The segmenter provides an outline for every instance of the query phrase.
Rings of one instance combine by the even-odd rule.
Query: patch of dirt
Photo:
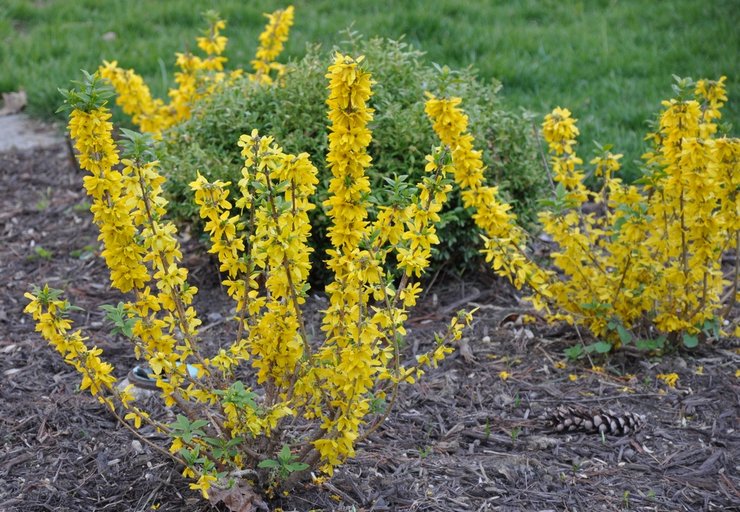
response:
[[[575,343],[571,331],[537,322],[521,325],[518,321],[528,310],[508,287],[483,275],[465,282],[442,274],[419,308],[412,313],[407,359],[425,351],[456,309],[479,306],[475,324],[459,350],[414,386],[404,387],[393,415],[358,448],[357,457],[339,469],[333,479],[321,485],[307,484],[269,504],[273,510],[418,510],[441,511],[484,510],[627,510],[666,511],[739,510],[740,490],[740,380],[734,374],[740,363],[734,340],[722,340],[693,352],[656,359],[617,354],[602,371],[582,362],[561,364],[563,349]],[[0,505],[4,511],[179,510],[213,510],[188,484],[172,461],[138,442],[87,394],[78,392],[79,378],[40,337],[22,311],[26,301],[22,295],[37,283],[65,289],[69,299],[84,310],[75,321],[105,353],[121,378],[136,361],[125,341],[110,336],[99,305],[118,303],[121,295],[111,290],[81,186],[82,179],[64,145],[40,150],[0,154],[0,372]],[[645,426],[635,435],[620,437],[578,433],[556,434],[542,421],[546,411],[564,404],[599,410],[629,411],[645,416]],[[228,339],[228,304],[222,294],[214,266],[196,240],[185,241],[190,280],[200,288],[198,306],[211,344]],[[668,388],[656,375],[675,372],[680,376],[676,388]],[[324,299],[316,295],[312,309],[321,309]]]

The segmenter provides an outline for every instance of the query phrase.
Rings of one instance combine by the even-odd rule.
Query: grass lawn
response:
[[[663,2],[638,0],[539,1],[449,0],[295,0],[296,20],[286,52],[288,57],[300,58],[307,42],[319,42],[328,47],[343,38],[339,32],[353,23],[353,29],[367,36],[402,37],[426,51],[429,60],[454,67],[473,65],[484,79],[495,78],[503,82],[506,101],[513,108],[523,108],[542,114],[557,105],[570,108],[580,120],[584,157],[590,156],[593,140],[613,144],[625,154],[626,165],[640,156],[646,120],[658,109],[660,100],[671,96],[672,75],[713,78],[728,75],[730,101],[723,119],[738,126],[740,96],[738,54],[740,47],[740,6],[736,0],[676,0]],[[219,1],[183,0],[0,0],[0,91],[27,89],[32,114],[50,119],[60,100],[56,89],[80,77],[79,68],[94,70],[103,59],[117,59],[121,65],[139,70],[157,95],[164,95],[171,84],[175,52],[194,47],[194,38],[203,25],[199,12],[216,8],[228,21],[226,34],[230,39],[227,55],[230,67],[249,67],[264,20],[260,13],[284,6],[288,2],[229,0]]]

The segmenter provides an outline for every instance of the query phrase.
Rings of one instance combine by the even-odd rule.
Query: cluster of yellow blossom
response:
[[[517,228],[507,206],[498,202],[494,188],[484,186],[480,153],[472,150],[472,137],[464,134],[468,119],[458,108],[460,98],[432,100],[426,108],[442,140],[452,148],[455,178],[461,187],[466,207],[476,208],[475,220],[486,233],[484,253],[497,272],[510,278],[517,287],[528,285],[534,290],[533,304],[552,313],[550,317],[585,326],[596,336],[606,338],[616,346],[633,338],[629,331],[646,327],[642,319],[651,318],[658,330],[675,338],[681,333],[694,334],[711,322],[717,325],[722,313],[722,295],[728,282],[733,304],[737,293],[737,274],[730,283],[722,276],[721,257],[726,250],[738,250],[740,210],[738,160],[740,145],[737,138],[716,137],[720,109],[726,98],[723,78],[717,81],[699,81],[694,90],[697,99],[664,101],[658,132],[649,135],[656,149],[645,156],[650,170],[643,180],[645,189],[625,185],[616,176],[622,155],[612,153],[607,145],[591,163],[603,183],[598,191],[591,191],[584,185],[585,175],[575,149],[578,130],[569,110],[557,108],[543,122],[543,134],[550,151],[553,180],[557,185],[551,209],[539,213],[540,224],[556,245],[551,257],[559,274],[537,268],[526,256],[524,233]],[[645,337],[650,333],[634,331],[634,335]],[[588,200],[593,204],[588,210],[583,206]]]
[[[607,147],[591,162],[595,167],[595,175],[603,177],[603,185],[598,193],[589,191],[584,183],[585,174],[580,167],[582,160],[574,153],[578,131],[575,120],[567,109],[556,108],[552,113],[547,115],[543,124],[543,135],[550,149],[553,179],[558,185],[556,190],[557,202],[554,207],[538,214],[544,230],[551,236],[557,248],[551,254],[551,259],[566,277],[551,280],[548,284],[549,297],[557,305],[558,313],[553,318],[563,319],[571,323],[585,324],[595,336],[604,336],[609,329],[608,325],[614,314],[627,326],[641,314],[641,307],[634,302],[644,300],[645,296],[636,298],[628,291],[623,293],[623,287],[639,275],[628,268],[622,271],[634,255],[630,244],[618,237],[607,238],[615,222],[623,228],[622,232],[640,236],[636,226],[641,226],[640,206],[642,198],[635,187],[625,188],[614,175],[619,169],[621,154],[612,154]],[[606,214],[582,212],[583,204],[592,199]],[[615,209],[615,205],[627,201],[627,208]],[[604,269],[619,269],[615,273]],[[612,301],[608,307],[603,304]]]
[[[187,270],[180,266],[181,254],[174,224],[164,221],[166,201],[162,196],[161,186],[164,179],[157,173],[157,161],[147,161],[146,136],[123,131],[131,139],[125,144],[131,157],[121,160],[122,170],[112,168],[119,161],[118,152],[112,141],[110,115],[104,105],[93,105],[88,108],[78,104],[71,113],[69,129],[79,155],[80,166],[91,173],[83,179],[84,185],[92,200],[91,209],[94,221],[100,228],[99,238],[103,245],[102,255],[110,269],[111,284],[123,292],[134,291],[135,299],[125,304],[125,312],[135,320],[132,330],[136,355],[147,360],[167,405],[185,405],[191,400],[206,403],[214,401],[213,384],[196,380],[187,369],[187,362],[194,357],[197,362],[193,365],[202,377],[208,377],[209,371],[195,350],[194,342],[200,322],[191,304],[197,289],[187,283]],[[68,341],[64,345],[68,359],[81,350],[85,353],[85,364],[81,366],[70,360],[83,374],[83,389],[89,386],[95,395],[102,389],[108,389],[128,410],[126,417],[139,427],[143,421],[167,432],[166,426],[152,420],[146,412],[129,405],[133,398],[129,391],[114,389],[110,365],[99,360],[100,350],[77,348]],[[61,350],[61,340],[67,338],[61,329],[56,335],[46,338]],[[173,435],[173,446],[182,445],[181,439]],[[69,339],[78,340],[76,334]],[[112,410],[112,402],[106,401]]]
[[[284,74],[286,66],[275,61],[284,48],[284,44],[288,38],[289,32],[294,20],[294,9],[292,5],[285,9],[281,9],[269,14],[264,14],[268,19],[268,23],[259,37],[260,44],[255,55],[255,59],[250,62],[255,73],[248,75],[251,80],[264,84],[270,84],[274,82],[270,72],[275,71],[278,78]]]
[[[110,269],[111,284],[123,292],[133,291],[137,299],[124,305],[126,313],[135,320],[131,333],[136,339],[136,355],[147,359],[168,404],[188,398],[187,390],[177,395],[174,390],[183,382],[184,362],[190,353],[190,343],[199,322],[190,304],[196,289],[185,284],[186,270],[177,267],[181,255],[176,241],[174,225],[161,221],[166,202],[161,196],[162,178],[156,173],[156,162],[145,162],[143,137],[132,137],[128,145],[133,159],[123,158],[120,171],[113,167],[119,163],[118,151],[112,140],[110,115],[98,93],[100,76],[88,76],[86,101],[77,93],[68,94],[67,101],[73,109],[70,117],[69,130],[77,151],[80,167],[91,173],[83,179],[85,188],[92,200],[91,209],[94,221],[100,228],[99,238],[103,245],[102,255]],[[117,389],[112,366],[100,358],[102,351],[95,347],[88,349],[79,331],[70,334],[71,322],[65,316],[71,306],[57,297],[61,294],[46,287],[35,294],[26,294],[31,301],[25,310],[33,315],[42,334],[83,376],[81,389],[88,389],[117,415],[112,396],[129,412],[125,416],[138,428],[143,421],[167,432],[167,427],[151,419],[147,413],[132,405],[134,398],[129,388]],[[152,293],[149,284],[153,279],[157,294]]]
[[[49,288],[47,284],[43,287],[25,295],[29,302],[23,311],[30,314],[36,323],[35,329],[61,354],[66,363],[74,367],[82,376],[80,387],[82,391],[87,390],[120,419],[116,412],[116,401],[129,411],[125,419],[133,419],[136,428],[140,427],[142,418],[151,421],[147,413],[132,405],[134,398],[131,384],[122,390],[115,385],[117,380],[113,373],[114,369],[112,365],[101,358],[102,350],[96,346],[90,348],[85,344],[86,339],[79,329],[71,332],[72,322],[68,317],[71,310],[76,309],[66,300],[61,298],[62,291]],[[153,422],[160,428],[167,428],[160,424]]]
[[[449,167],[449,155],[441,148],[436,148],[434,152],[426,157],[427,162],[425,170],[432,175],[424,178],[417,186],[418,192],[404,214],[406,228],[401,235],[402,243],[397,244],[398,260],[398,268],[404,270],[407,276],[420,277],[422,272],[429,266],[432,246],[440,242],[434,225],[440,221],[439,214],[446,202],[452,186],[445,178]],[[407,301],[407,305],[414,305]]]
[[[204,35],[196,38],[197,45],[205,54],[204,58],[189,52],[176,54],[176,64],[180,70],[174,74],[177,87],[168,91],[170,102],[166,105],[162,99],[152,97],[150,90],[142,78],[133,70],[119,67],[117,61],[104,61],[99,70],[101,76],[111,83],[117,94],[116,102],[126,114],[132,116],[132,121],[141,131],[151,133],[158,139],[164,130],[190,117],[193,104],[198,100],[211,94],[216,86],[227,77],[224,68],[227,58],[223,56],[228,40],[222,33],[226,26],[226,22],[210,11],[206,16],[209,26]],[[274,70],[281,76],[285,66],[274,61],[282,51],[293,21],[293,6],[266,15],[270,20],[260,39],[261,46],[253,63],[255,74],[249,76],[263,84],[273,83],[269,71]],[[228,73],[229,78],[233,79],[243,74],[243,70],[238,69]]]
[[[210,92],[215,84],[224,79],[223,66],[227,59],[222,55],[228,40],[219,33],[225,28],[225,21],[213,16],[206,36],[197,38],[198,47],[206,53],[207,57],[202,58],[190,53],[176,53],[176,64],[181,70],[174,75],[177,88],[169,89],[170,103],[166,105],[161,99],[153,99],[149,88],[141,77],[131,69],[126,70],[118,66],[117,61],[105,61],[99,69],[101,76],[112,84],[118,95],[116,102],[126,114],[132,116],[132,122],[143,131],[159,137],[163,130],[190,117],[191,106],[194,101]]]
[[[578,207],[588,199],[588,192],[583,182],[585,175],[578,167],[584,162],[575,153],[574,148],[579,131],[575,124],[576,120],[571,117],[571,112],[567,109],[555,108],[552,113],[546,115],[543,125],[543,136],[548,145],[553,156],[550,162],[552,167],[553,180],[563,186],[567,192],[566,196],[569,206]]]
[[[163,390],[168,404],[174,403],[173,393],[188,377],[185,363],[193,354],[193,345],[200,321],[192,304],[197,288],[187,283],[188,270],[180,265],[182,254],[176,237],[177,231],[174,223],[163,220],[166,202],[162,196],[161,186],[164,180],[157,172],[157,162],[144,163],[138,159],[123,159],[124,173],[129,176],[132,191],[128,214],[139,228],[138,245],[143,251],[155,284],[156,292],[148,286],[136,288],[136,300],[128,304],[128,310],[137,320],[132,331],[141,343],[137,348],[137,355],[143,354],[158,379],[158,384]],[[193,390],[192,397],[204,401],[211,399],[207,392]]]
[[[111,83],[118,95],[116,102],[121,108],[124,113],[132,117],[132,122],[144,132],[153,133],[158,133],[170,124],[175,117],[170,115],[170,110],[161,99],[153,99],[149,88],[142,78],[131,69],[126,70],[118,66],[118,61],[113,61],[104,61],[99,70],[101,76]]]
[[[659,131],[647,137],[654,142],[654,149],[645,156],[650,164],[659,170],[649,184],[650,198],[646,214],[657,222],[651,224],[647,241],[656,260],[660,262],[655,288],[656,296],[663,298],[656,305],[656,325],[664,331],[695,331],[707,321],[714,321],[722,308],[721,300],[726,282],[721,269],[722,254],[728,250],[739,251],[740,231],[740,171],[740,139],[724,136],[718,138],[716,121],[722,116],[720,110],[727,99],[723,77],[717,81],[700,80],[694,89],[695,99],[675,99],[663,102],[664,109],[660,116]],[[732,296],[737,294],[737,272],[731,290]]]
[[[73,323],[67,316],[70,310],[71,306],[66,300],[60,299],[61,292],[46,287],[24,295],[30,301],[23,311],[30,314],[36,323],[36,329],[64,358],[67,363],[75,367],[83,376],[80,390],[88,389],[92,395],[97,397],[100,402],[107,405],[111,410],[115,409],[114,404],[105,392],[111,392],[116,381],[112,373],[113,366],[99,358],[103,350],[96,347],[88,348],[80,331],[70,332]]]
[[[518,287],[530,285],[538,293],[532,300],[539,305],[543,305],[547,290],[544,285],[549,279],[548,273],[531,262],[525,251],[526,247],[526,233],[516,224],[516,216],[511,210],[511,206],[499,200],[497,187],[485,185],[484,168],[481,152],[474,149],[474,138],[468,131],[468,117],[459,107],[462,98],[437,98],[429,93],[425,111],[432,121],[434,130],[452,153],[452,165],[454,177],[462,192],[463,205],[474,210],[473,218],[477,225],[483,232],[484,247],[483,252],[497,273],[508,278]]]
[[[328,234],[334,248],[328,252],[327,266],[334,274],[334,279],[326,288],[330,303],[324,315],[322,328],[326,333],[326,341],[315,357],[331,362],[312,371],[317,382],[325,383],[326,393],[336,403],[330,410],[314,407],[314,412],[322,421],[322,428],[327,434],[313,443],[325,464],[324,469],[329,472],[344,459],[354,455],[354,446],[360,426],[370,407],[368,395],[374,384],[376,375],[389,359],[389,352],[381,351],[375,342],[380,336],[378,321],[387,322],[385,312],[379,312],[376,319],[367,303],[367,286],[380,284],[383,272],[378,256],[360,244],[370,236],[367,195],[371,188],[365,170],[372,162],[366,151],[372,136],[367,126],[374,112],[366,105],[372,94],[370,74],[360,67],[361,58],[357,59],[337,53],[328,73],[330,134],[327,163],[332,175],[328,190],[330,195],[323,205],[332,221]]]
[[[254,398],[238,400],[228,397],[252,393],[248,390],[229,391],[223,400],[226,428],[235,434],[269,434],[286,415],[319,422],[322,433],[301,448],[299,462],[320,462],[327,473],[352,454],[373,400],[385,398],[388,389],[377,383],[390,382],[394,395],[399,382],[413,382],[425,366],[435,367],[452,349],[447,342],[458,339],[471,320],[469,313],[453,318],[449,328],[430,353],[418,356],[416,364],[405,368],[398,363],[398,342],[404,334],[405,308],[413,306],[421,289],[418,283],[408,284],[411,275],[419,275],[426,267],[431,246],[437,242],[434,225],[451,186],[444,179],[450,160],[439,147],[428,159],[427,171],[432,175],[417,186],[418,192],[409,205],[384,209],[373,224],[367,219],[369,183],[364,169],[371,164],[366,149],[372,138],[367,126],[373,115],[367,104],[372,93],[370,75],[359,66],[362,60],[338,54],[329,70],[329,117],[332,122],[328,160],[332,175],[329,198],[323,203],[334,222],[328,233],[334,244],[327,264],[336,277],[327,287],[330,303],[323,318],[326,341],[318,347],[310,346],[301,312],[305,298],[312,249],[308,246],[310,199],[317,183],[316,170],[305,155],[288,155],[268,137],[254,131],[238,140],[245,162],[238,185],[240,198],[229,202],[229,183],[209,182],[200,175],[191,185],[212,244],[210,251],[218,256],[228,294],[235,300],[240,339],[207,362],[222,369],[223,377],[242,360],[250,359],[267,394],[259,407],[272,413],[257,415]],[[390,250],[395,250],[405,275],[398,288],[394,288],[382,266]],[[250,212],[248,221],[234,211]]]
[[[374,400],[386,398],[388,386],[378,386],[379,382],[388,381],[395,394],[399,382],[411,382],[422,373],[421,366],[434,366],[452,350],[445,341],[459,339],[463,327],[471,322],[468,316],[453,319],[449,330],[430,353],[421,355],[413,367],[402,367],[398,359],[399,342],[405,334],[403,324],[407,317],[405,308],[413,306],[421,289],[418,283],[409,284],[410,277],[421,273],[427,265],[430,248],[437,240],[433,224],[439,220],[438,213],[450,187],[444,180],[446,167],[441,149],[428,158],[427,170],[433,175],[418,185],[418,193],[409,205],[383,208],[375,222],[369,222],[367,194],[371,191],[365,171],[372,161],[366,151],[372,136],[366,125],[372,118],[372,110],[366,105],[372,93],[370,76],[361,66],[362,59],[337,54],[328,74],[330,95],[327,101],[331,126],[327,159],[332,176],[329,186],[330,195],[323,205],[333,222],[328,232],[334,248],[328,252],[328,267],[334,274],[334,280],[325,288],[330,300],[322,322],[326,338],[307,361],[306,371],[299,374],[294,386],[294,406],[302,409],[305,419],[319,419],[323,434],[312,443],[324,471],[331,473],[336,465],[354,454],[354,446]],[[393,249],[405,274],[398,287],[393,286],[383,267],[387,256]],[[305,460],[311,460],[312,455],[308,453]]]
[[[94,222],[101,228],[99,238],[105,247],[102,254],[111,270],[111,281],[114,286],[124,292],[141,287],[151,278],[144,263],[144,250],[133,242],[138,232],[132,218],[128,214],[129,209],[126,204],[130,190],[128,186],[129,182],[123,173],[113,168],[119,161],[118,151],[111,136],[112,124],[109,120],[111,116],[110,112],[102,106],[88,111],[76,109],[71,113],[68,128],[78,154],[78,160],[81,168],[91,173],[83,179],[84,187],[93,200],[92,210]]]
[[[210,252],[217,254],[223,271],[229,276],[223,283],[237,304],[241,332],[247,332],[247,337],[236,341],[227,354],[217,356],[225,370],[252,356],[252,364],[258,371],[258,383],[267,383],[273,390],[274,397],[284,394],[293,381],[307,344],[303,332],[300,306],[304,303],[310,266],[309,257],[312,251],[307,242],[310,234],[309,211],[314,208],[309,199],[315,190],[317,172],[305,153],[295,156],[283,153],[270,137],[262,137],[255,129],[250,136],[243,135],[239,141],[245,161],[239,186],[242,195],[233,206],[252,212],[247,241],[250,251],[245,251],[244,226],[240,215],[231,215],[232,205],[228,200],[227,182],[208,183],[201,175],[191,184],[202,218],[208,219],[204,229],[210,234],[212,245]],[[265,294],[260,294],[259,275],[264,275]]]
[[[170,374],[176,359],[183,363],[190,351],[188,345],[199,323],[194,310],[190,305],[197,289],[186,284],[187,270],[178,266],[182,255],[175,237],[176,231],[174,224],[160,220],[165,212],[166,201],[162,196],[161,186],[164,180],[156,171],[157,162],[144,162],[138,154],[132,159],[123,159],[121,171],[112,168],[120,160],[111,133],[110,113],[103,105],[87,110],[76,108],[71,112],[69,125],[70,135],[74,142],[81,168],[91,173],[83,179],[85,189],[92,200],[91,211],[100,231],[99,239],[103,245],[102,255],[110,269],[111,284],[123,292],[135,291],[136,301],[127,304],[128,312],[137,319],[132,331],[142,343],[137,346],[137,358],[145,354],[156,374],[161,374],[163,367]],[[186,337],[177,350],[176,329]],[[155,283],[156,293],[147,284],[153,279]]]
[[[720,266],[722,253],[736,245],[738,230],[737,167],[738,139],[715,138],[721,106],[726,99],[723,78],[717,82],[699,81],[694,92],[698,99],[665,101],[657,132],[646,137],[654,142],[656,148],[645,156],[650,170],[643,180],[645,188],[626,186],[615,176],[622,155],[610,153],[608,146],[591,162],[595,167],[595,175],[604,178],[599,192],[587,191],[574,149],[578,132],[570,112],[558,108],[545,118],[543,133],[550,149],[554,179],[564,191],[562,204],[539,214],[544,230],[551,235],[558,249],[550,256],[564,276],[548,285],[552,299],[568,321],[585,325],[597,336],[609,338],[616,346],[629,339],[624,330],[634,328],[641,319],[650,317],[660,332],[693,334],[721,314],[721,299],[725,283]],[[585,213],[581,206],[590,199],[596,207],[597,213]]]

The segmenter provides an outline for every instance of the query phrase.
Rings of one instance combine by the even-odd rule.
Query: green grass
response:
[[[723,74],[728,76],[730,100],[723,119],[738,126],[740,97],[738,57],[740,46],[740,11],[736,0],[676,0],[669,2],[634,0],[571,1],[415,0],[296,0],[296,20],[286,52],[288,57],[300,57],[307,42],[319,42],[328,47],[343,37],[339,32],[353,23],[353,29],[367,36],[402,37],[420,47],[432,62],[458,67],[473,65],[482,77],[502,80],[507,104],[543,114],[555,106],[569,107],[580,120],[584,157],[591,155],[591,140],[615,144],[627,164],[641,155],[645,121],[657,111],[660,100],[671,96],[671,75],[716,78]],[[265,22],[260,13],[284,6],[286,2],[230,0],[219,1],[65,0],[0,0],[0,92],[24,87],[29,94],[30,112],[50,119],[60,99],[55,89],[80,76],[79,69],[93,70],[103,59],[117,59],[121,65],[137,69],[148,81],[156,94],[163,95],[171,83],[175,51],[194,47],[194,37],[203,24],[198,13],[216,7],[228,21],[230,67],[248,67],[256,46],[256,39]],[[118,37],[108,42],[102,37],[112,31]]]

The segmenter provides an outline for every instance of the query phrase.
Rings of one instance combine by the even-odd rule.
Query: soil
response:
[[[653,358],[627,353],[617,354],[607,362],[565,362],[562,350],[579,341],[572,329],[540,323],[520,324],[527,307],[506,284],[483,273],[465,281],[442,273],[411,317],[411,332],[404,358],[425,351],[456,309],[479,306],[475,323],[458,350],[416,385],[404,387],[393,414],[325,484],[307,484],[269,502],[270,510],[462,511],[466,510],[539,511],[647,510],[662,511],[740,510],[740,387],[737,339],[709,340],[693,352]],[[81,185],[82,177],[65,145],[28,151],[0,153],[0,370],[0,511],[203,511],[215,509],[190,488],[173,462],[137,440],[88,394],[79,392],[79,377],[35,331],[31,320],[23,314],[25,292],[42,283],[66,290],[67,298],[84,310],[75,321],[103,350],[121,378],[136,363],[126,341],[111,335],[99,305],[116,303],[123,298],[110,287]],[[543,420],[548,410],[563,405],[636,413],[645,417],[645,426],[634,435],[619,436],[553,432]],[[226,333],[228,309],[215,267],[201,244],[184,237],[191,282],[200,287],[198,308],[209,327],[205,334],[214,344]],[[657,375],[675,372],[679,377],[675,388],[668,387]],[[315,309],[320,309],[323,299],[319,293],[312,298]]]

